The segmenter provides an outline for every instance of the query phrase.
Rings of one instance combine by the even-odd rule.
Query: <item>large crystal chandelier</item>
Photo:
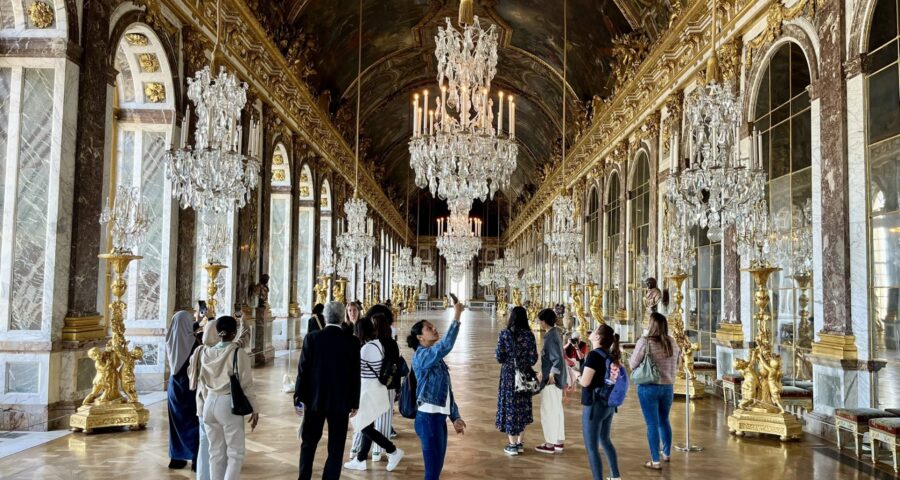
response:
[[[736,224],[736,237],[738,252],[741,256],[748,259],[750,268],[760,268],[770,266],[769,258],[775,239],[774,230],[771,224],[768,212],[768,206],[765,198],[761,197],[750,206],[741,216]]]
[[[563,186],[563,194],[558,195],[554,200],[552,210],[552,222],[549,231],[545,233],[544,242],[547,246],[550,253],[564,261],[574,258],[581,247],[583,236],[579,228],[576,214],[575,201],[572,195],[566,194]],[[566,149],[566,96],[567,84],[566,80],[567,60],[567,27],[566,2],[564,2],[563,16],[564,30],[563,56],[562,95],[562,170],[561,181],[565,183]]]
[[[688,100],[687,119],[691,129],[688,148],[690,156],[690,165],[685,169],[680,171],[677,159],[671,166],[674,187],[670,192],[670,199],[685,216],[690,225],[698,225],[702,228],[708,228],[707,237],[716,243],[722,240],[724,229],[746,214],[763,194],[765,185],[765,174],[761,166],[761,157],[758,153],[757,137],[754,133],[750,159],[741,159],[739,149],[739,135],[742,100],[731,83],[724,83],[719,74],[716,50],[716,29],[713,25],[713,51],[707,65],[706,82],[692,93]]]
[[[323,237],[323,242],[320,248],[319,263],[319,274],[325,276],[329,276],[333,274],[335,270],[334,254],[332,248],[326,243]]]
[[[666,276],[681,274],[691,272],[696,262],[693,239],[683,213],[678,211],[674,205],[669,203],[665,218],[664,234],[662,240],[662,258]]]
[[[99,221],[103,224],[109,224],[111,236],[111,252],[117,254],[129,255],[143,242],[150,225],[149,221],[145,215],[146,206],[141,197],[140,189],[136,187],[117,186],[114,198],[107,198],[107,205],[102,209]]]
[[[483,30],[478,17],[472,17],[471,0],[462,0],[459,21],[462,31],[455,29],[446,17],[446,28],[439,28],[436,38],[437,79],[441,96],[435,95],[433,108],[429,103],[429,91],[424,91],[421,97],[415,93],[413,104],[413,134],[409,147],[416,185],[423,189],[427,185],[432,194],[449,201],[461,201],[467,212],[475,198],[483,200],[492,196],[497,190],[508,186],[510,176],[516,167],[518,147],[515,141],[515,103],[512,96],[507,96],[508,110],[508,130],[503,132],[503,92],[498,93],[496,125],[493,112],[494,101],[490,96],[491,83],[496,73],[498,37],[494,24]]]
[[[795,275],[808,275],[812,270],[812,243],[811,200],[807,199],[804,205],[792,205],[790,209],[786,208],[774,216],[772,224],[773,232],[773,240],[776,260],[778,264]]]
[[[213,211],[203,211],[201,215],[202,228],[200,240],[203,246],[206,256],[206,262],[209,264],[215,264],[222,265],[227,258],[231,244],[231,238],[228,225],[225,218],[217,212]]]
[[[458,281],[462,279],[472,258],[476,256],[482,245],[481,236],[481,220],[476,218],[470,218],[459,212],[454,212],[447,218],[438,218],[438,229],[437,246],[442,256],[446,259],[450,275],[453,280]]]
[[[395,283],[401,286],[412,286],[414,283],[414,277],[412,255],[411,249],[408,247],[402,247],[397,255],[395,264],[393,268],[393,275]]]
[[[172,184],[172,196],[178,199],[182,208],[190,207],[196,210],[228,211],[232,206],[243,207],[250,198],[251,192],[258,185],[260,165],[258,159],[241,155],[241,112],[246,102],[247,85],[220,66],[217,76],[213,77],[214,71],[209,65],[197,71],[194,78],[188,78],[187,96],[194,104],[197,114],[193,148],[187,145],[187,136],[190,124],[190,107],[186,111],[181,130],[181,148],[174,150],[170,147],[165,156],[166,177]],[[221,29],[220,10],[217,2],[217,19],[216,42],[211,57],[215,61]],[[247,152],[256,152],[255,138],[251,134]]]

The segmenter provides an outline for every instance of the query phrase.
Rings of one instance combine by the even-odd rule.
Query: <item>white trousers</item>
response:
[[[202,417],[200,418],[199,433],[199,450],[197,458],[196,475],[196,480],[210,480],[209,461],[209,441],[206,433],[206,429]]]
[[[203,420],[209,442],[209,463],[210,479],[215,480],[239,480],[245,452],[244,416],[231,414],[231,399],[230,395],[221,396],[210,393],[204,404]]]
[[[541,392],[541,410],[540,408],[541,421],[545,442],[551,444],[559,444],[564,442],[565,438],[565,429],[563,405],[562,400],[563,394],[562,390],[552,384],[548,384]]]
[[[388,391],[391,404],[391,409],[385,412],[377,418],[374,423],[377,431],[389,439],[392,428],[393,402],[394,402],[395,390],[388,389]],[[361,447],[362,435],[358,430],[354,432],[351,447],[351,452],[354,453],[359,451]],[[383,453],[381,447],[373,442],[372,449],[372,455]]]

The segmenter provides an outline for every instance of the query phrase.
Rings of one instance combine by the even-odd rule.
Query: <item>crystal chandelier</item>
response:
[[[145,216],[146,205],[142,199],[140,189],[136,187],[117,186],[115,197],[107,200],[107,205],[102,209],[99,221],[103,224],[110,224],[112,246],[112,253],[129,255],[140,245],[144,242],[145,235],[150,225],[149,221]]]
[[[437,246],[442,256],[446,259],[451,278],[456,281],[461,280],[472,258],[477,255],[482,245],[481,236],[481,220],[476,218],[470,218],[459,212],[454,212],[447,218],[437,218],[438,228]]]
[[[774,230],[770,222],[767,203],[765,198],[760,198],[743,213],[736,223],[736,236],[738,253],[749,260],[750,268],[761,268],[771,266],[768,258],[775,239]]]
[[[206,255],[206,260],[208,264],[216,264],[221,265],[226,259],[231,243],[229,229],[227,224],[221,216],[214,211],[203,211],[201,215],[202,223],[201,241]]]
[[[396,258],[396,264],[394,265],[393,272],[395,283],[401,286],[412,286],[414,282],[414,276],[411,249],[408,247],[402,247]]]
[[[791,207],[793,212],[787,209],[776,215],[773,221],[773,237],[776,262],[785,269],[789,268],[791,273],[797,275],[809,275],[812,270],[812,226],[811,199],[807,199],[803,206],[795,205]]]
[[[688,99],[687,118],[691,127],[688,149],[691,156],[689,166],[681,171],[677,160],[673,162],[671,168],[674,186],[669,195],[678,210],[684,214],[689,226],[696,225],[708,229],[707,237],[716,243],[722,240],[724,229],[746,214],[764,193],[765,177],[758,150],[759,140],[755,132],[752,139],[750,159],[741,159],[739,149],[739,135],[742,100],[731,84],[723,82],[719,74],[716,50],[716,29],[713,25],[713,52],[707,64],[706,83],[694,91]]]
[[[688,227],[686,226],[687,222],[683,214],[676,213],[676,208],[670,203],[666,213],[666,222],[664,228],[664,235],[662,239],[662,258],[666,276],[691,272],[696,262],[694,247],[694,239]]]
[[[491,83],[496,73],[498,37],[494,24],[483,30],[478,18],[471,15],[471,1],[461,1],[459,22],[462,31],[455,29],[446,17],[446,28],[439,28],[436,38],[437,80],[440,87],[440,96],[435,95],[433,108],[429,103],[429,91],[424,91],[422,97],[415,93],[413,104],[413,135],[409,143],[409,148],[416,185],[421,188],[428,187],[432,195],[452,202],[459,201],[466,212],[475,198],[484,200],[493,196],[496,191],[508,186],[510,177],[516,167],[518,147],[515,141],[515,103],[512,96],[507,96],[508,110],[508,129],[503,132],[503,114],[504,92],[498,92],[496,125],[493,111],[494,101],[490,96]]]
[[[333,274],[335,269],[334,260],[334,255],[331,247],[323,242],[323,243],[320,249],[319,266],[320,275],[329,276]]]
[[[567,262],[577,254],[582,244],[583,236],[579,228],[575,210],[575,201],[572,195],[566,194],[557,196],[553,202],[552,212],[553,216],[550,230],[544,234],[544,242],[547,246],[550,253],[560,259]],[[562,166],[561,182],[565,180],[566,153],[566,96],[567,84],[566,80],[567,60],[567,25],[566,6],[565,2],[563,15],[564,20],[563,64],[562,87]]]

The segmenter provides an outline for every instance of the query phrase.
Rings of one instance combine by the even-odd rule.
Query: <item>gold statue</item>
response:
[[[335,301],[342,303],[346,303],[345,291],[347,282],[344,278],[339,278],[335,283],[333,290],[333,296]]]
[[[521,293],[518,287],[513,287],[512,292],[512,298],[513,306],[522,307]]]
[[[128,401],[133,403],[138,401],[138,396],[136,386],[136,378],[134,373],[135,361],[143,358],[143,350],[137,346],[129,352],[123,345],[120,357],[122,360],[122,388],[126,395]]]
[[[766,379],[767,391],[770,403],[778,409],[778,413],[784,413],[785,409],[781,399],[781,392],[783,387],[782,380],[782,361],[780,355],[773,354],[767,359],[763,357],[759,363],[760,374]]]
[[[101,402],[107,402],[118,400],[120,397],[118,388],[110,388],[110,386],[118,384],[117,371],[117,358],[112,351],[101,351],[98,347],[94,347],[88,350],[88,357],[94,361],[96,373],[93,380],[92,390],[83,401],[82,405],[89,405],[93,403],[97,400]]]
[[[497,302],[497,312],[504,317],[507,315],[508,309],[507,296],[507,292],[505,287],[499,287],[496,294]]]
[[[582,338],[587,338],[588,334],[587,329],[587,320],[582,297],[582,292],[579,284],[575,282],[570,282],[570,294],[572,302],[572,313],[577,320],[579,328],[579,332]]]
[[[602,302],[603,288],[597,289],[598,285],[592,282],[588,282],[586,286],[588,290],[589,302],[589,307],[593,320],[598,324],[605,324],[602,312],[602,307],[603,301]]]
[[[735,369],[741,373],[743,377],[741,388],[742,399],[737,407],[746,409],[752,406],[759,381],[756,373],[752,366],[753,358],[757,352],[752,351],[750,360],[735,359],[734,363]]]
[[[698,398],[705,395],[703,384],[696,379],[694,368],[693,354],[699,347],[691,342],[685,331],[682,305],[683,297],[681,290],[682,284],[688,276],[685,272],[679,272],[668,277],[674,284],[674,307],[670,315],[669,325],[671,329],[673,337],[681,350],[683,367],[678,369],[674,387],[675,394],[688,395],[692,398]],[[653,304],[648,307],[655,311],[658,299],[653,303],[653,296],[648,297],[651,292],[644,297],[644,305]],[[647,286],[651,285],[650,280],[653,280],[652,284],[655,288],[656,280],[651,277],[647,281]]]
[[[319,282],[315,284],[314,288],[315,296],[315,304],[320,304],[324,305],[327,301],[327,277],[321,276],[323,277],[319,277]]]

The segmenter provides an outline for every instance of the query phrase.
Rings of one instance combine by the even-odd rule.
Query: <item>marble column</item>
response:
[[[177,252],[177,261],[175,271],[175,302],[174,311],[185,310],[193,310],[196,306],[196,301],[193,297],[193,281],[196,268],[194,264],[195,250],[197,246],[197,215],[195,210],[189,208],[179,211],[178,215],[177,240],[178,247]],[[229,308],[223,305],[218,310],[217,314],[227,312]]]

